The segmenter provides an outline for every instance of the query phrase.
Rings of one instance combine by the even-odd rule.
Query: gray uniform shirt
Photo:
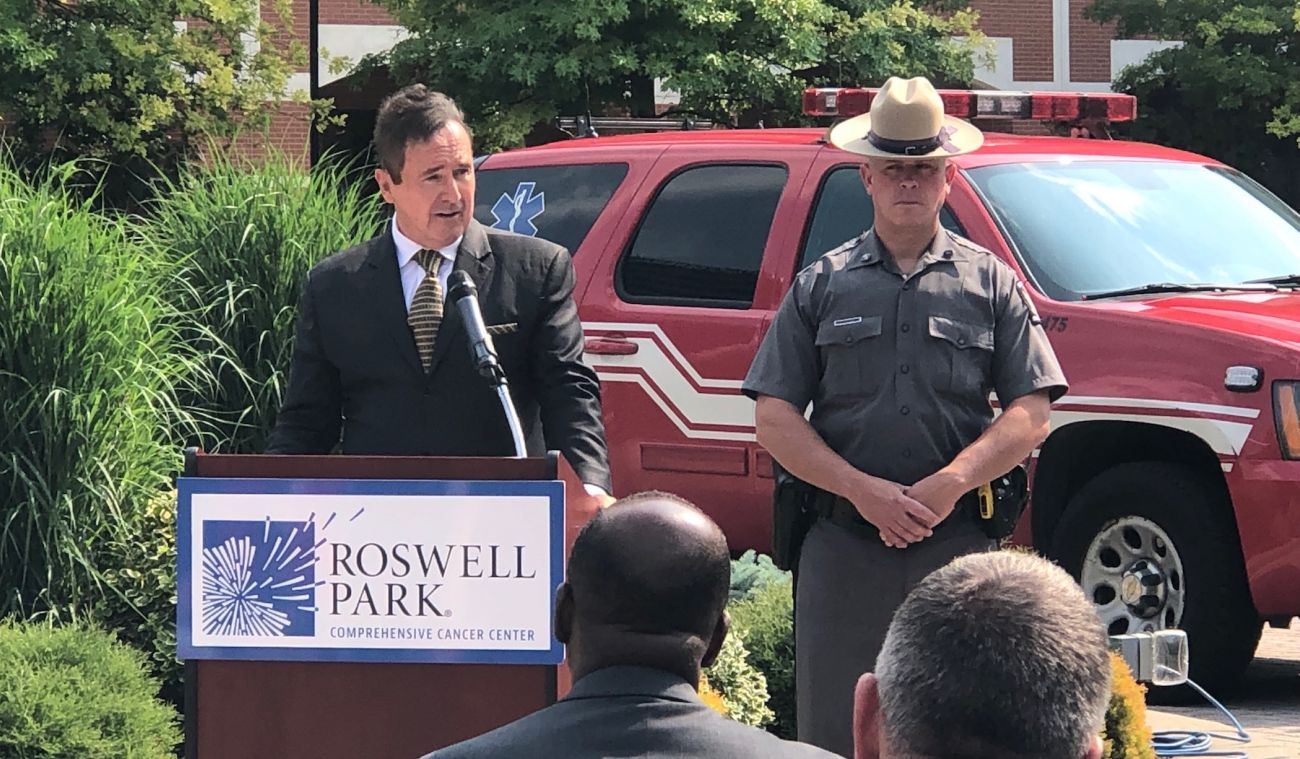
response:
[[[1052,401],[1066,393],[1067,383],[1027,293],[1012,269],[987,250],[942,229],[909,276],[903,276],[872,231],[826,254],[801,272],[786,295],[741,387],[750,398],[768,394],[802,409],[812,402],[811,424],[831,448],[853,466],[872,475],[909,486],[948,464],[993,422],[989,393],[994,390],[1003,408],[1030,392],[1049,390]]]

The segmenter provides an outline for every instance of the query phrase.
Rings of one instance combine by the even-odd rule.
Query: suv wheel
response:
[[[1211,692],[1222,692],[1233,684],[1252,658],[1263,627],[1250,597],[1235,522],[1219,483],[1186,466],[1162,462],[1142,462],[1116,466],[1091,479],[1071,499],[1051,541],[1050,555],[1079,580],[1111,635],[1145,632],[1177,627],[1188,632],[1191,678]],[[1163,688],[1152,688],[1151,695],[1158,698]]]

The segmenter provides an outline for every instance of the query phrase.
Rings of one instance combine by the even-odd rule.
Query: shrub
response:
[[[711,689],[720,694],[728,716],[732,719],[751,726],[761,727],[772,721],[773,713],[767,704],[768,692],[764,675],[748,662],[743,632],[733,631],[726,639],[717,660],[703,673]]]
[[[1152,743],[1152,732],[1146,721],[1145,688],[1137,683],[1126,663],[1120,655],[1112,652],[1110,656],[1112,668],[1112,695],[1105,715],[1102,759],[1156,759]]]
[[[113,590],[96,608],[96,617],[102,625],[117,632],[119,639],[142,651],[154,676],[161,680],[161,697],[183,709],[182,665],[176,654],[176,543],[175,538],[176,492],[169,489],[148,501],[137,524],[137,533],[130,539],[116,539],[105,548],[111,558],[103,573],[105,584]]]
[[[757,553],[751,549],[746,551],[740,558],[731,562],[730,600],[735,601],[743,599],[760,588],[772,583],[790,582],[791,574],[776,567],[769,556]]]
[[[150,240],[164,258],[180,263],[190,287],[177,291],[177,308],[202,314],[191,340],[208,358],[208,370],[216,379],[216,389],[188,399],[216,426],[216,436],[208,442],[209,450],[231,453],[259,453],[264,449],[280,404],[290,361],[299,292],[308,268],[332,252],[358,244],[375,234],[380,219],[375,198],[362,196],[362,184],[349,179],[353,167],[326,160],[308,172],[281,153],[274,153],[258,165],[243,163],[216,151],[205,165],[191,165],[177,182],[163,185],[149,217]]]
[[[767,729],[782,738],[796,739],[796,700],[795,695],[792,585],[788,580],[768,583],[760,587],[744,600],[731,604],[730,609],[733,629],[743,633],[749,661],[764,675],[770,696],[769,703],[775,717]]]
[[[13,759],[161,759],[172,757],[180,739],[176,710],[154,698],[157,686],[143,671],[139,654],[100,631],[80,628],[9,624],[0,622],[0,755]]]
[[[76,165],[52,168],[37,184],[27,185],[0,154],[0,419],[5,420],[0,432],[0,615],[77,617],[110,591],[101,581],[107,546],[135,538],[137,522],[147,500],[162,490],[181,463],[179,435],[190,428],[176,401],[177,388],[198,379],[197,364],[180,339],[179,326],[188,320],[163,295],[183,289],[171,271],[134,239],[126,222],[96,215],[91,200],[76,200],[68,187],[76,181]]]

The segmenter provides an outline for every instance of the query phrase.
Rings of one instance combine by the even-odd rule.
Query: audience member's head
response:
[[[1111,688],[1106,634],[1090,602],[1067,572],[1045,560],[1022,552],[991,552],[964,556],[924,578],[895,613],[873,673],[864,674],[857,686],[854,714],[855,748],[858,759],[1076,759],[1101,755],[1100,731]]]
[[[569,665],[575,680],[595,670],[618,665],[640,666],[670,671],[695,684],[702,666],[708,666],[717,656],[729,627],[725,609],[730,585],[730,558],[725,536],[714,522],[688,501],[667,493],[647,492],[625,497],[597,514],[577,537],[569,559],[567,581],[558,589],[556,611],[556,635],[568,648]]]

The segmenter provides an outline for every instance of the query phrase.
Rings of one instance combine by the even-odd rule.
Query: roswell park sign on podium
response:
[[[562,577],[564,538],[564,483],[557,481],[488,481],[217,479],[188,477],[178,481],[178,651],[180,658],[291,661],[559,664],[564,652],[552,634],[553,595]]]

